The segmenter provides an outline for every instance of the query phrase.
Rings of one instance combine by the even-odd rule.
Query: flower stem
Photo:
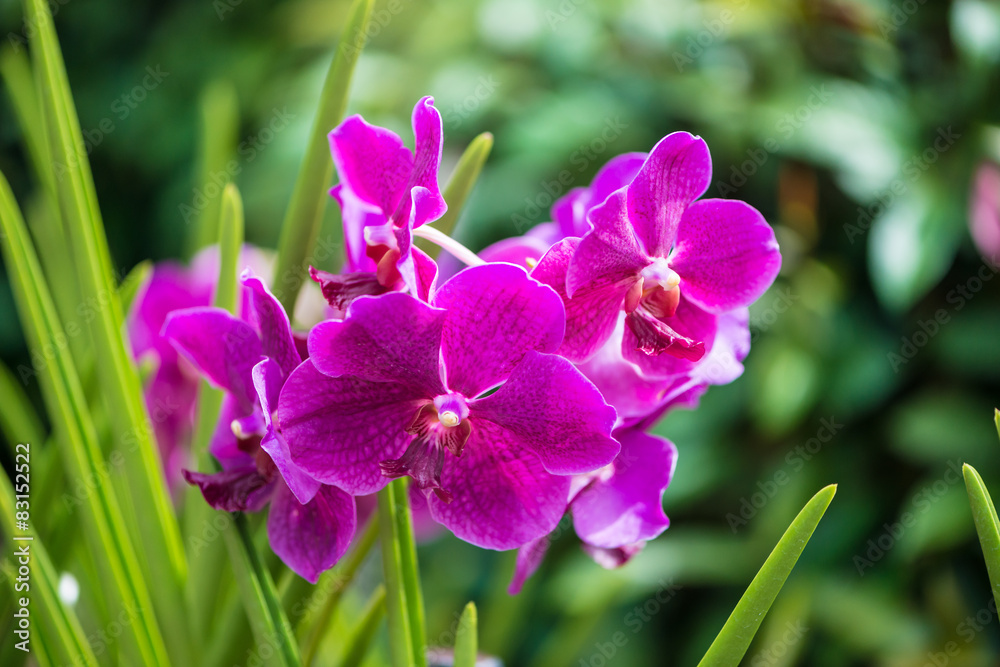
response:
[[[486,263],[484,260],[460,243],[445,234],[439,230],[426,225],[413,229],[414,236],[425,239],[439,246],[467,265],[470,266],[478,266]]]
[[[426,667],[426,658],[424,648],[422,599],[417,571],[411,519],[405,481],[394,481],[378,493],[379,523],[384,575],[387,592],[386,605],[390,642],[391,663],[393,667]]]

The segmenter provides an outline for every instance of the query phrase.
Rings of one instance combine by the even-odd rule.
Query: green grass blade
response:
[[[396,485],[391,483],[378,493],[378,513],[379,531],[385,583],[387,590],[386,606],[390,645],[391,667],[414,667],[416,663],[413,654],[413,642],[411,632],[403,571],[400,541],[397,534],[398,524],[396,517],[398,506],[396,499]]]
[[[396,486],[395,492],[396,510],[394,514],[396,525],[396,534],[400,546],[401,568],[406,595],[407,611],[413,647],[412,653],[417,667],[424,667],[426,663],[426,633],[423,595],[421,586],[408,490],[408,478],[403,477],[390,483]]]
[[[200,117],[199,149],[197,187],[204,204],[200,206],[197,200],[192,202],[195,206],[182,208],[182,216],[188,225],[195,223],[194,229],[189,229],[189,256],[204,247],[215,243],[219,237],[220,211],[219,189],[228,184],[233,175],[228,164],[236,152],[239,122],[238,102],[235,88],[229,81],[214,81],[207,86],[201,95],[199,107]],[[214,189],[215,197],[208,196]]]
[[[963,468],[963,473],[974,521],[984,556],[995,602],[1000,606],[1000,521],[991,497],[980,475],[972,466],[965,464]]]
[[[31,505],[16,497],[14,489],[6,475],[0,475],[0,519],[15,554],[22,545],[28,548],[31,575],[30,586],[31,614],[40,613],[40,640],[49,648],[50,656],[58,664],[96,666],[98,662],[75,613],[64,605],[58,595],[58,575],[43,544],[34,529],[16,530],[15,513],[20,507],[32,514]]]
[[[0,417],[0,431],[11,446],[18,442],[28,442],[37,447],[42,445],[45,440],[45,432],[42,422],[30,400],[24,392],[22,384],[5,364],[0,361]]]
[[[27,337],[35,349],[53,350],[52,356],[41,374],[43,394],[50,415],[61,436],[57,438],[68,477],[84,480],[102,480],[105,465],[77,375],[70,360],[67,348],[56,343],[65,338],[24,224],[6,179],[0,175],[0,224],[2,231],[4,260]],[[123,530],[124,521],[111,484],[99,483],[83,500],[90,549],[95,558],[103,567],[106,591],[112,593],[121,610],[139,609],[143,611],[139,620],[129,625],[127,649],[136,664],[153,665],[167,664],[165,647],[152,615],[153,606],[129,536]]]
[[[28,20],[35,26],[31,51],[55,178],[62,219],[72,251],[80,292],[86,303],[99,304],[90,325],[100,390],[108,406],[113,440],[129,444],[124,460],[129,493],[129,515],[142,518],[128,524],[136,542],[144,577],[152,589],[157,618],[162,625],[174,663],[192,664],[182,585],[187,576],[187,566],[179,529],[175,518],[152,429],[143,400],[140,380],[124,339],[124,320],[92,177],[48,3],[44,0],[26,0]]]
[[[451,235],[455,228],[466,200],[471,192],[491,151],[494,140],[492,133],[484,132],[473,139],[462,154],[446,187],[443,194],[449,210],[432,226],[446,235]],[[433,258],[437,257],[441,247],[421,238],[414,239],[418,246]]]
[[[225,188],[222,195],[218,242],[220,250],[220,271],[214,298],[214,306],[236,313],[240,285],[238,273],[241,269],[238,265],[240,253],[244,238],[244,217],[242,199],[236,186],[230,183]]]
[[[464,609],[460,618],[455,642],[454,655],[454,667],[475,667],[477,659],[478,648],[477,611],[475,604],[470,601]]]
[[[0,55],[0,75],[9,94],[13,109],[23,133],[29,159],[42,186],[54,193],[53,175],[49,165],[49,153],[46,141],[44,122],[40,112],[30,64],[25,51],[7,48]]]
[[[995,409],[995,424],[997,429],[998,435],[999,438],[1000,436],[1000,409]]]
[[[836,485],[830,485],[819,491],[804,507],[793,521],[763,565],[699,664],[706,667],[718,665],[734,667],[740,663],[760,625],[827,509],[836,492]]]
[[[301,664],[296,640],[281,606],[281,602],[270,574],[255,545],[245,515],[238,513],[233,514],[234,526],[224,533],[236,579],[248,618],[258,647],[269,646],[274,654],[276,663],[285,667],[296,667]]]
[[[289,206],[283,222],[273,283],[274,293],[288,313],[292,313],[318,236],[323,215],[329,196],[328,189],[333,173],[333,165],[326,135],[344,118],[352,75],[363,46],[374,0],[355,0],[351,9],[323,87],[317,112]]]
[[[376,588],[361,615],[361,619],[349,638],[346,642],[347,649],[339,667],[360,667],[364,661],[386,609],[386,596],[385,587],[381,585]]]

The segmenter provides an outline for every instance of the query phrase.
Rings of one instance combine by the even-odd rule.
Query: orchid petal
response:
[[[567,294],[573,298],[580,289],[593,289],[637,277],[640,271],[650,264],[651,260],[643,250],[633,230],[626,207],[626,191],[622,189],[613,193],[600,205],[590,210],[589,218],[594,228],[581,239],[570,264],[567,274]]]
[[[256,321],[261,337],[263,354],[276,362],[286,377],[302,361],[295,345],[289,318],[283,307],[259,278],[247,269],[241,277],[243,285],[249,289],[252,295],[252,303]]]
[[[303,504],[285,487],[279,484],[271,504],[267,527],[269,542],[273,550],[290,569],[314,584],[318,581],[319,575],[333,566],[345,553],[356,530],[356,507],[352,496],[334,486],[323,486],[308,503]]]

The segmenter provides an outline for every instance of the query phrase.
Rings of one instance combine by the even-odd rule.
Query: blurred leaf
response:
[[[339,663],[339,667],[359,667],[365,659],[375,635],[377,629],[385,613],[386,592],[384,585],[378,585],[365,608],[361,613],[358,623],[352,634],[345,642],[346,649],[343,660]],[[454,667],[459,667],[457,661]]]
[[[187,620],[183,605],[182,586],[187,569],[183,545],[167,488],[136,368],[130,359],[123,333],[124,320],[91,171],[48,4],[43,0],[25,0],[26,15],[36,28],[30,46],[47,134],[63,221],[73,253],[79,287],[86,303],[97,304],[90,328],[103,398],[108,402],[114,440],[132,445],[124,455],[129,496],[122,531],[126,526],[136,537],[135,549],[143,556],[137,560],[152,593],[152,600],[174,662],[185,664],[191,662]]]
[[[217,192],[227,186],[235,174],[231,173],[228,164],[236,151],[239,125],[239,107],[235,89],[229,81],[218,80],[210,83],[202,93],[199,102],[200,121],[198,175],[196,184],[204,201],[200,211],[185,209],[182,215],[188,228],[189,255],[193,255],[198,249],[215,243],[219,237],[220,201],[219,196],[208,197],[209,185],[213,186]],[[189,227],[195,217],[195,227]]]
[[[469,602],[464,609],[460,618],[455,640],[454,657],[454,667],[476,667],[478,648],[477,611],[474,602]]]
[[[982,416],[990,404],[972,395],[952,390],[935,389],[918,394],[899,406],[891,415],[889,421],[891,437],[890,445],[895,452],[910,461],[937,466],[944,461],[957,461],[971,459],[994,462],[1000,459],[1000,451],[992,440],[992,430]]]
[[[378,518],[384,578],[387,591],[386,605],[388,622],[391,663],[393,667],[418,667],[418,661],[422,656],[414,656],[414,648],[418,641],[422,643],[423,637],[416,638],[409,613],[410,607],[408,603],[406,579],[408,572],[404,565],[402,551],[404,546],[399,535],[399,520],[396,515],[401,505],[396,492],[401,488],[405,491],[406,487],[391,482],[378,493]]]
[[[85,494],[87,524],[85,530],[94,559],[101,563],[105,589],[122,610],[137,610],[141,618],[128,625],[126,651],[137,664],[168,665],[164,644],[152,612],[153,604],[141,573],[112,485],[102,482],[105,465],[77,375],[68,357],[68,349],[55,343],[65,338],[22,219],[5,178],[0,174],[0,222],[2,226],[3,254],[15,294],[22,323],[35,349],[53,350],[54,357],[43,369],[43,394],[51,417],[58,426],[62,458],[70,478],[96,481],[94,493]]]
[[[982,548],[995,601],[1000,605],[1000,521],[991,497],[979,474],[972,466],[965,464],[963,470],[967,490],[975,524]]]
[[[329,195],[327,191],[333,172],[333,164],[329,154],[327,135],[344,117],[353,71],[364,45],[374,0],[355,0],[344,28],[319,99],[320,105],[317,110],[305,155],[302,161],[292,197],[282,224],[273,287],[276,296],[287,312],[292,313],[318,236],[324,211]]]
[[[774,550],[765,562],[703,658],[699,665],[736,665],[742,660],[759,626],[823,516],[836,492],[836,485],[830,485],[818,492],[805,506],[779,541]]]

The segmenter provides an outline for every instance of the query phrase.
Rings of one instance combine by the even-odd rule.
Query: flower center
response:
[[[405,431],[415,436],[401,457],[379,463],[384,476],[393,478],[409,475],[421,489],[432,489],[444,502],[451,502],[452,494],[440,486],[446,450],[459,458],[471,433],[468,406],[464,397],[454,393],[441,395],[421,406],[411,424]]]

